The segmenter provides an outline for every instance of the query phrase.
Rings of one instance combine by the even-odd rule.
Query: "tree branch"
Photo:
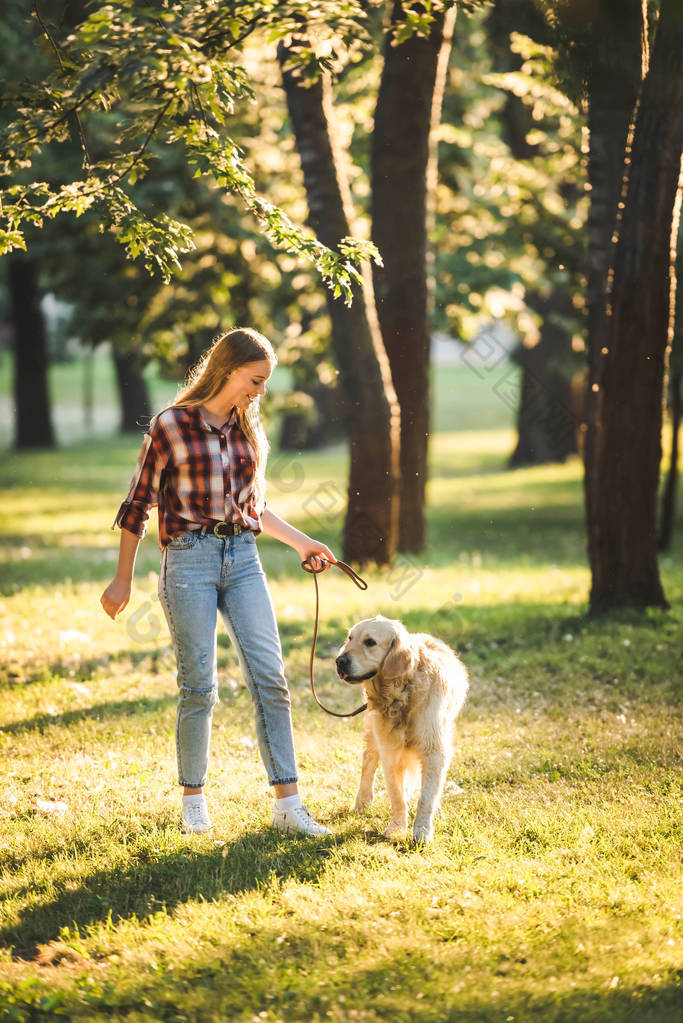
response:
[[[59,48],[54,40],[41,15],[38,7],[37,0],[33,0],[33,11],[45,36],[52,47],[56,56],[61,71],[65,70]],[[84,129],[82,122],[75,108],[72,112],[78,133],[82,151],[84,155],[84,168],[89,169],[91,161]]]
[[[107,181],[107,185],[113,185],[122,180],[132,170],[142,157],[167,111],[173,102],[175,97],[171,97],[165,104],[159,112],[146,137],[140,150],[136,153],[128,166],[117,176]]]

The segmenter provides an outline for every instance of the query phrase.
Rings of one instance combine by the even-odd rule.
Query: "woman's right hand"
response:
[[[100,602],[105,612],[114,620],[119,613],[124,610],[129,601],[132,587],[132,583],[115,577],[100,598]]]

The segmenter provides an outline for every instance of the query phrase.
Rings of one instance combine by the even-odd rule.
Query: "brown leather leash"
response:
[[[302,562],[302,568],[313,576],[315,587],[316,603],[314,629],[309,664],[309,676],[311,690],[315,701],[322,710],[329,715],[341,718],[350,718],[368,709],[366,703],[349,713],[341,713],[330,710],[321,703],[316,693],[313,675],[313,667],[317,641],[319,618],[319,590],[317,575],[326,569],[314,569],[306,562]],[[359,589],[366,590],[369,585],[349,565],[341,561],[331,563],[346,574]]]

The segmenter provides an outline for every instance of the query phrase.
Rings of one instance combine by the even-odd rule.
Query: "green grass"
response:
[[[255,746],[251,704],[226,636],[219,637],[220,703],[216,709],[208,795],[216,827],[209,837],[184,837],[178,828],[173,739],[176,682],[166,626],[155,595],[159,555],[154,522],[141,549],[131,606],[115,624],[102,613],[98,600],[115,567],[118,536],[109,529],[134,467],[136,439],[77,442],[57,452],[0,455],[0,755],[7,772],[0,812],[0,1018],[15,1021],[323,1021],[627,1021],[669,1023],[679,1009],[681,782],[679,684],[683,610],[683,565],[679,548],[661,561],[670,610],[591,621],[585,617],[588,587],[579,463],[506,473],[504,465],[512,444],[508,413],[486,383],[455,369],[437,377],[427,551],[420,558],[400,557],[391,572],[367,571],[370,590],[360,594],[340,573],[323,578],[318,670],[322,697],[336,707],[352,706],[355,695],[332,681],[331,657],[352,621],[379,611],[440,636],[459,650],[471,673],[471,696],[458,724],[456,749],[434,844],[426,849],[381,839],[389,808],[382,784],[370,814],[358,818],[350,810],[359,774],[362,723],[325,718],[314,705],[305,682],[314,594],[292,551],[263,538],[259,542],[278,613],[290,685],[304,798],[333,835],[312,841],[283,838],[268,828],[270,797]],[[273,508],[336,547],[341,533],[346,456],[336,449],[315,454],[273,457],[269,497]],[[65,813],[44,813],[38,800],[63,801]],[[488,429],[476,431],[477,409]]]

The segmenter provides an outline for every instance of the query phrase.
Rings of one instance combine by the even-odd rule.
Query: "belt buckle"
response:
[[[213,528],[213,532],[216,537],[223,538],[232,535],[230,531],[230,523],[224,522],[220,522],[215,524]]]

